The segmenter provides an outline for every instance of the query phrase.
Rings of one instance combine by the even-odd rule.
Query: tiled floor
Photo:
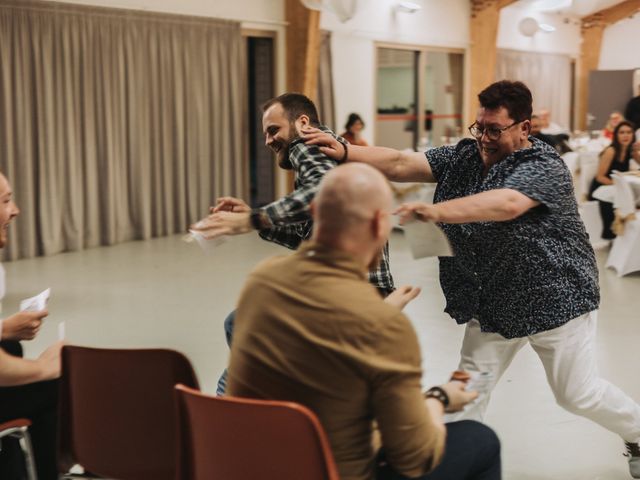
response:
[[[232,239],[206,257],[195,244],[186,244],[177,236],[6,264],[8,292],[3,304],[4,315],[14,312],[20,300],[51,286],[50,314],[38,338],[28,344],[27,354],[35,354],[56,338],[58,322],[65,321],[68,341],[75,344],[110,347],[168,347],[182,351],[192,360],[204,390],[213,392],[217,377],[226,362],[227,353],[222,326],[223,319],[233,307],[246,275],[261,258],[287,251],[250,235]],[[539,361],[529,348],[524,348],[495,390],[486,421],[498,431],[503,443],[503,461],[506,480],[562,479],[567,480],[620,480],[628,478],[622,443],[616,436],[589,422],[565,412],[555,404]],[[426,385],[442,382],[456,366],[463,329],[442,312],[444,303],[437,277],[437,261],[432,259],[412,261],[401,233],[394,233],[391,244],[392,269],[398,284],[408,283],[421,286],[424,291],[406,310],[417,330],[423,347]],[[598,352],[602,374],[640,402],[640,347],[640,273],[619,278],[611,271],[603,270],[607,250],[598,252],[603,300],[600,312]]]

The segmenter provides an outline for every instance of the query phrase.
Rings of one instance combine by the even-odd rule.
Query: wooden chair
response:
[[[633,272],[640,271],[640,210],[636,209],[634,195],[630,185],[626,181],[624,176],[614,172],[611,176],[614,182],[614,206],[617,218],[623,221],[624,232],[618,235],[614,240],[607,260],[606,267],[614,269],[619,277]]]
[[[28,427],[31,426],[31,421],[27,419],[18,419],[7,422],[0,423],[0,441],[4,438],[14,438],[18,439],[19,444],[25,458],[25,464],[26,468],[27,480],[37,480],[36,468],[35,467],[33,451],[28,431]]]
[[[62,374],[60,386],[60,403],[59,470],[65,473],[73,464],[79,464],[93,475],[124,480],[174,480],[176,467],[176,411],[174,388],[176,383],[184,383],[197,389],[198,383],[190,362],[181,354],[172,350],[156,349],[127,350],[86,348],[66,345],[62,352]]]
[[[315,414],[302,405],[290,402],[260,400],[232,397],[211,397],[179,384],[176,388],[178,398],[180,447],[178,479],[183,480],[210,480],[214,479],[235,480],[259,479],[264,480],[339,480],[338,474],[329,444],[323,429]]]

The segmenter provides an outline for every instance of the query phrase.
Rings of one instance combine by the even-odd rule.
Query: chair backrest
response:
[[[579,182],[580,194],[585,197],[589,192],[591,184],[597,173],[599,158],[598,153],[594,152],[583,152],[579,154],[580,173]]]
[[[66,346],[62,349],[62,376],[60,384],[60,403],[59,464],[61,471],[66,471],[72,464],[79,463],[90,473],[121,480],[174,480],[176,467],[177,413],[174,390],[175,383],[183,383],[197,388],[198,383],[190,362],[179,352],[161,349],[140,349],[136,350],[102,349]]]
[[[579,154],[576,152],[570,151],[560,155],[572,175],[574,175],[578,167]]]
[[[259,479],[264,480],[339,480],[338,474],[329,444],[323,429],[315,414],[302,405],[290,402],[249,399],[234,397],[211,397],[181,385],[176,387],[178,399],[180,434],[179,480],[210,480],[214,479],[235,480]]]
[[[631,187],[624,177],[618,173],[612,173],[611,177],[614,183],[614,207],[620,216],[624,217],[635,212],[635,201],[633,191]]]

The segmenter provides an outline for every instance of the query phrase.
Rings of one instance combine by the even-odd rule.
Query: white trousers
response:
[[[467,324],[461,352],[460,369],[474,371],[488,371],[493,373],[493,382],[486,393],[456,418],[482,420],[489,400],[490,393],[517,353],[526,343],[530,344],[542,362],[548,382],[559,405],[572,413],[583,416],[618,434],[626,441],[634,442],[640,440],[640,406],[621,390],[598,376],[595,351],[597,311],[576,318],[558,328],[522,338],[506,339],[498,334],[481,332],[479,321],[474,319]]]

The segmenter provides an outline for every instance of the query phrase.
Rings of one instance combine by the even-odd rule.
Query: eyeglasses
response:
[[[492,141],[497,141],[500,137],[503,132],[516,125],[523,121],[514,121],[513,123],[505,127],[497,128],[498,127],[480,128],[475,121],[468,129],[471,135],[475,138],[479,140],[482,136],[486,134],[487,138]]]

